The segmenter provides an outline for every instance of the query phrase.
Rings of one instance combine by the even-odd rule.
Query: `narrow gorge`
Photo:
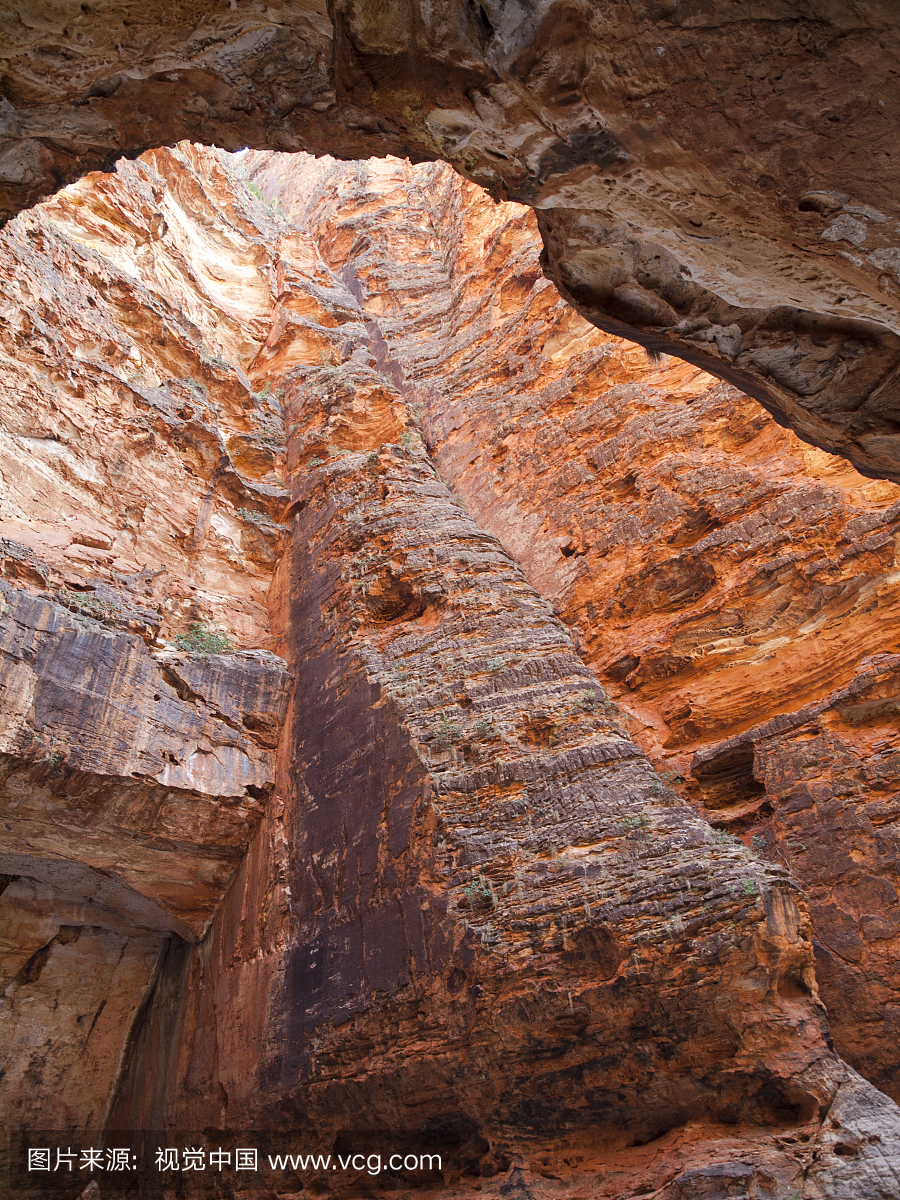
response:
[[[459,1145],[455,1170],[407,1194],[437,1197],[894,1200],[900,1192],[898,813],[900,786],[900,488],[802,441],[733,384],[599,330],[568,304],[542,270],[540,221],[527,207],[497,200],[445,164],[220,150],[185,141],[76,181],[11,221],[0,238],[4,322],[0,338],[0,685],[2,697],[0,1112],[7,1127],[60,1131],[191,1130],[271,1130],[328,1151],[346,1129],[410,1131]],[[256,1199],[344,1193],[341,1179],[316,1172],[283,1189],[243,1180],[213,1194]],[[75,1174],[64,1196],[117,1197],[119,1180]]]

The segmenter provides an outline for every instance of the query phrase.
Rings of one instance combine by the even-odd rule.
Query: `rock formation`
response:
[[[229,313],[209,302],[219,261],[240,279],[242,264],[227,246],[230,225],[188,216],[197,180],[177,157],[166,155],[171,177],[164,181],[149,164],[57,200],[56,206],[28,214],[10,228],[2,247],[5,303],[2,360],[2,687],[3,819],[1,837],[4,984],[8,984],[5,1038],[11,1063],[0,1082],[2,1110],[29,1125],[97,1127],[105,1118],[129,1030],[157,975],[168,932],[188,941],[202,938],[249,844],[274,788],[274,756],[291,686],[283,661],[271,652],[265,597],[285,530],[272,518],[283,510],[281,424],[269,395],[256,394],[202,340],[221,347]],[[165,218],[152,197],[155,186],[173,227],[146,270],[147,220],[160,228]],[[238,308],[229,315],[238,338],[253,338]],[[240,653],[198,657],[192,650],[236,648]],[[244,188],[247,204],[266,212]]]
[[[799,442],[738,391],[683,363],[659,362],[581,319],[540,272],[538,223],[525,207],[496,203],[445,166],[212,151],[185,144],[78,182],[8,226],[0,247],[7,309],[0,350],[3,414],[3,792],[5,1040],[16,1051],[1,1103],[30,1127],[281,1129],[328,1141],[358,1122],[459,1138],[463,1170],[443,1195],[625,1197],[896,1197],[900,1112],[883,1092],[896,1073],[891,755],[895,634],[890,600],[898,492]]]
[[[3,13],[2,214],[10,215],[87,171],[186,137],[235,150],[245,145],[356,157],[394,153],[418,160],[442,158],[497,196],[538,210],[547,273],[581,312],[602,329],[678,355],[736,384],[813,445],[844,455],[869,476],[898,479],[899,293],[895,133],[900,115],[896,68],[898,29],[892,0],[858,0],[852,6],[782,0],[619,0],[602,6],[555,0],[525,6],[489,0],[415,6],[355,0],[279,3],[190,0],[161,4],[62,1],[50,6],[16,2]]]

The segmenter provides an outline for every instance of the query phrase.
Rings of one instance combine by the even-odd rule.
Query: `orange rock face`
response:
[[[252,322],[265,290],[240,287],[249,262],[226,254],[234,226],[209,200],[197,209],[197,179],[185,158],[169,155],[172,178],[163,181],[150,161],[126,169],[131,181],[100,179],[17,221],[0,246],[7,319],[0,337],[2,630],[0,634],[0,768],[4,794],[0,847],[4,911],[5,1042],[15,1066],[0,1081],[0,1105],[32,1126],[97,1128],[105,1118],[133,1021],[157,976],[169,932],[191,942],[203,937],[251,840],[274,785],[274,758],[292,681],[273,652],[265,599],[285,530],[276,522],[287,495],[280,487],[284,453],[279,417],[263,380],[254,393],[242,365],[257,352],[262,324]],[[272,220],[252,193],[223,189],[227,197]],[[232,460],[225,445],[238,440],[243,451]]]
[[[541,275],[533,216],[493,201],[445,168],[221,153],[182,146],[73,187],[11,227],[3,246],[25,354],[9,339],[4,362],[10,419],[32,422],[10,436],[4,562],[7,630],[6,809],[11,854],[4,912],[9,912],[7,1020],[21,1065],[5,1085],[12,1106],[39,1065],[43,1086],[74,1067],[66,1033],[39,1048],[32,1014],[63,1005],[62,1031],[118,988],[91,1080],[110,1128],[271,1128],[325,1140],[356,1124],[452,1134],[462,1146],[461,1176],[447,1180],[446,1196],[629,1196],[894,1197],[900,1124],[897,1107],[833,1053],[832,1031],[854,1063],[883,1085],[893,1063],[882,1016],[891,943],[889,898],[889,859],[890,763],[874,732],[891,711],[890,602],[894,486],[866,481],[781,432],[753,402],[688,366],[659,363],[581,320]],[[836,954],[873,1015],[857,1044],[839,1002],[831,1033],[815,973],[816,943]],[[853,731],[862,772],[883,763],[880,799],[834,764],[835,739]],[[814,827],[823,853],[804,850],[804,892],[779,854],[799,825]],[[61,1000],[55,977],[69,956],[92,975],[91,988]],[[120,987],[105,967],[119,939],[128,949]],[[52,841],[53,820],[66,804],[67,849]],[[60,282],[45,300],[37,285],[53,270]]]
[[[400,153],[415,162],[443,159],[499,199],[531,205],[539,215],[547,271],[566,297],[601,329],[680,356],[738,385],[807,439],[878,477],[900,479],[896,414],[900,405],[900,255],[894,134],[900,112],[896,75],[899,36],[891,0],[855,0],[852,11],[821,0],[787,1],[611,0],[602,5],[574,5],[567,0],[532,0],[527,10],[494,1],[447,0],[414,9],[399,0],[241,1],[240,5],[188,0],[165,5],[58,0],[34,12],[15,4],[0,16],[5,66],[0,129],[0,220],[91,170],[109,169],[118,157],[191,139],[235,150],[245,146],[357,157]]]
[[[581,652],[629,715],[628,727],[665,779],[695,803],[713,824],[790,868],[810,893],[821,981],[837,1046],[855,1065],[896,1095],[898,1062],[893,1052],[898,1011],[896,802],[894,697],[898,633],[896,549],[900,523],[900,491],[892,484],[870,481],[775,425],[752,400],[674,360],[650,369],[640,350],[602,337],[538,289],[528,291],[520,260],[537,249],[530,219],[521,215],[494,231],[496,256],[478,285],[474,261],[462,262],[447,284],[441,313],[404,292],[402,322],[385,330],[409,376],[421,389],[437,465],[479,521],[503,541],[579,640]],[[449,387],[442,375],[446,361],[459,365]]]

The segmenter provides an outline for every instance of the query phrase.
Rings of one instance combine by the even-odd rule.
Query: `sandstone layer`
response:
[[[829,787],[866,812],[856,827],[834,806],[802,876],[814,906],[767,841],[750,844],[751,823],[771,815],[740,765],[791,731],[842,720],[854,697],[873,721],[890,719],[891,620],[893,485],[866,480],[780,430],[752,401],[690,366],[658,363],[580,319],[540,273],[537,223],[523,207],[496,204],[445,167],[217,153],[186,145],[79,183],[10,225],[2,243],[11,300],[3,361],[9,447],[3,466],[10,679],[27,679],[35,699],[9,719],[4,823],[53,868],[14,869],[3,897],[16,922],[4,1018],[21,1067],[7,1084],[10,1110],[42,1070],[43,1119],[78,1120],[53,1078],[77,1076],[67,1023],[117,997],[93,1049],[91,1116],[111,1128],[277,1128],[328,1138],[354,1122],[455,1134],[463,1142],[463,1173],[445,1195],[632,1197],[895,1197],[900,1127],[898,1108],[835,1054],[815,971],[816,943],[828,945],[828,896],[842,913],[890,903],[869,881],[890,879],[890,773],[876,801],[835,768]],[[867,1043],[855,1042],[839,1002],[835,1032],[854,1064],[883,1084],[894,1062],[881,1010],[895,995],[884,928],[858,923],[859,959],[841,958],[867,1012]],[[191,635],[228,630],[231,653],[190,654]],[[93,976],[82,1000],[55,982],[71,961]],[[797,796],[815,750],[777,768]],[[31,1023],[35,1003],[60,1012],[48,1045]],[[867,856],[865,872],[839,857],[847,828]],[[830,631],[827,656],[812,649],[812,619]],[[884,761],[868,734],[857,741],[866,765]],[[113,979],[116,938],[129,950]]]
[[[900,107],[896,68],[898,29],[892,0],[859,0],[851,6],[786,0],[621,0],[601,6],[550,0],[523,7],[498,0],[455,0],[423,7],[362,0],[227,3],[207,0],[148,5],[130,0],[10,4],[3,13],[2,213],[9,216],[90,170],[180,139],[355,157],[400,153],[415,161],[442,158],[500,199],[528,204],[538,210],[548,276],[600,328],[676,354],[740,386],[806,439],[877,477],[898,478],[898,374],[900,367],[896,136]]]
[[[227,214],[197,201],[197,179],[185,159],[167,155],[170,177],[164,181],[149,161],[114,181],[101,179],[14,223],[0,245],[5,321],[0,337],[0,471],[2,475],[0,656],[2,816],[0,827],[4,1057],[10,1065],[0,1081],[3,1123],[96,1129],[104,1122],[136,1020],[158,976],[171,932],[190,943],[204,936],[273,792],[276,749],[292,682],[283,661],[272,652],[265,599],[281,542],[283,436],[274,401],[264,383],[254,394],[240,364],[256,350],[240,259],[226,256],[233,228]],[[271,223],[270,211],[245,188],[224,187],[221,196],[249,210],[233,214],[246,230]],[[148,255],[147,220],[172,227],[162,252]]]
[[[328,259],[338,268],[350,257],[391,352],[422,409],[437,464],[474,516],[503,542],[578,638],[581,651],[631,717],[629,728],[667,781],[698,804],[714,825],[795,870],[811,892],[822,983],[837,1044],[854,1065],[895,1095],[898,1061],[893,1049],[898,1011],[896,805],[890,754],[895,738],[891,685],[898,634],[895,567],[899,492],[891,483],[867,481],[841,461],[806,447],[733,389],[672,360],[651,370],[639,349],[598,335],[560,303],[534,270],[537,248],[532,219],[521,210],[500,211],[446,176],[437,219],[427,224],[421,189],[399,171],[389,192],[348,196],[339,169],[299,211],[317,227]],[[415,253],[416,270],[405,285],[391,273],[399,224]],[[769,765],[753,767],[753,746],[775,738],[779,748]],[[441,230],[463,224],[471,232],[447,255]],[[271,159],[260,178],[274,185],[290,159]],[[815,728],[824,713],[832,731]]]
[[[473,286],[476,259],[463,257],[444,276],[435,245],[421,248],[433,272],[424,298],[421,279],[398,293],[381,324],[404,369],[419,387],[438,466],[474,515],[506,545],[579,640],[581,652],[632,719],[628,726],[667,781],[697,804],[712,823],[788,866],[811,892],[821,981],[836,1043],[853,1064],[897,1095],[898,948],[894,685],[898,628],[896,559],[900,494],[893,484],[868,482],[844,463],[802,444],[734,390],[671,360],[650,371],[639,350],[598,336],[554,300],[527,269],[535,253],[533,225],[521,214],[501,224],[485,205],[485,287]],[[373,282],[391,261],[385,211],[371,208],[355,229],[366,238]]]

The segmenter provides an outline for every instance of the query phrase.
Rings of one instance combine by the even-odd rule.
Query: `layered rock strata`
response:
[[[786,869],[713,828],[656,775],[600,680],[596,641],[556,586],[584,559],[559,487],[542,490],[563,466],[556,403],[578,412],[603,455],[602,406],[659,408],[668,370],[672,401],[752,405],[687,368],[658,370],[642,385],[640,356],[580,321],[539,274],[535,225],[521,210],[495,207],[444,168],[229,157],[186,147],[123,169],[120,179],[78,185],[7,235],[37,222],[60,276],[83,277],[78,244],[95,243],[94,273],[104,287],[52,298],[57,319],[103,301],[155,336],[132,339],[151,384],[157,496],[177,470],[179,484],[135,531],[120,523],[118,491],[83,484],[71,461],[106,469],[102,405],[147,401],[140,389],[102,372],[103,349],[86,361],[42,329],[38,348],[74,395],[48,413],[85,412],[55,476],[39,457],[19,468],[19,488],[65,487],[72,527],[105,521],[110,555],[129,546],[141,590],[165,585],[171,592],[106,610],[98,637],[165,681],[172,728],[207,760],[204,742],[248,754],[265,771],[288,681],[260,651],[281,652],[295,681],[272,797],[260,799],[258,827],[203,939],[194,946],[162,923],[139,936],[150,947],[123,996],[117,1032],[127,1043],[113,1074],[97,1072],[109,1127],[274,1127],[327,1135],[358,1120],[460,1135],[468,1179],[451,1185],[451,1194],[509,1195],[558,1196],[560,1175],[581,1195],[685,1197],[723,1189],[761,1196],[893,1197],[900,1123],[895,1105],[834,1056],[816,985],[807,903]],[[53,542],[49,507],[18,511],[8,570],[15,607],[49,609],[52,638],[66,639],[73,590],[95,606],[129,579],[115,560],[80,559]],[[92,896],[49,897],[31,876],[10,883],[28,958],[10,992],[43,978],[39,930]],[[171,406],[159,367],[191,356],[209,391],[199,420]],[[199,658],[173,653],[202,620],[226,626],[254,655]],[[527,462],[490,504],[482,465],[496,433],[508,441],[499,458]],[[173,508],[193,533],[167,550],[168,573],[149,580],[147,561]],[[165,787],[162,728],[138,749],[141,787]],[[234,796],[219,788],[199,851],[216,860]],[[283,392],[287,463],[258,431],[275,418],[264,382]],[[38,776],[94,769],[61,725],[68,760],[39,765]],[[271,633],[258,607],[242,626],[246,590],[263,599],[274,564]],[[265,556],[225,535],[243,523],[267,534]],[[27,712],[9,736],[23,762],[34,725]],[[138,487],[147,466],[121,454],[125,486]],[[248,495],[267,497],[268,515],[242,516]],[[23,1054],[34,1054],[34,1036],[15,1010]],[[175,318],[185,312],[204,340],[188,340]],[[159,878],[158,908],[174,912],[171,889]],[[547,529],[529,515],[528,504],[545,507]],[[578,509],[586,525],[593,501],[583,494]]]
[[[378,1126],[456,1129],[482,1141],[481,1172],[491,1176],[517,1153],[561,1155],[606,1143],[608,1158],[690,1124],[695,1155],[708,1155],[723,1121],[743,1128],[757,1186],[787,1188],[801,1179],[801,1158],[778,1151],[750,1129],[790,1122],[805,1128],[838,1093],[830,1054],[813,1041],[818,1015],[804,922],[787,879],[713,833],[659,784],[554,617],[503,551],[468,518],[436,476],[411,427],[398,426],[396,442],[334,454],[297,496],[292,550],[285,565],[291,629],[313,632],[294,668],[298,677],[288,794],[220,914],[208,951],[200,951],[181,1013],[182,1059],[168,1081],[164,1123],[288,1128],[318,1138],[359,1111]],[[332,430],[299,422],[307,448],[341,432],[339,396],[353,409],[348,434],[358,441],[360,423],[389,435],[385,414],[359,402],[373,382],[352,371],[325,389]],[[131,1093],[160,1095],[150,1058],[136,1061]],[[602,1171],[597,1195],[619,1195],[626,1170]],[[878,1186],[878,1169],[857,1161],[853,1174]],[[675,1162],[641,1175],[663,1185]],[[313,407],[308,378],[300,395],[303,416]],[[649,997],[665,995],[664,1005],[648,1014]],[[132,1125],[135,1108],[115,1118]]]
[[[6,10],[2,154],[3,212],[10,215],[95,167],[109,168],[117,157],[187,138],[236,149],[245,145],[356,156],[391,153],[422,159],[443,158],[497,196],[538,209],[549,275],[592,322],[661,351],[669,350],[737,384],[809,440],[876,476],[897,478],[898,267],[895,130],[900,109],[896,80],[897,28],[892,4],[880,0],[841,6],[659,0],[590,6],[547,0],[525,9],[493,0],[446,3],[415,11],[402,4],[344,0],[327,8],[311,2],[227,5],[206,0],[157,6],[66,1],[49,8],[19,3]]]
[[[164,962],[170,935],[191,943],[203,937],[246,850],[274,787],[274,757],[292,683],[283,661],[272,653],[265,596],[281,542],[283,436],[274,399],[263,385],[254,395],[240,362],[257,348],[231,222],[203,191],[184,157],[169,156],[170,176],[164,180],[150,162],[69,193],[11,225],[0,246],[6,317],[0,337],[0,473],[4,482],[0,515],[0,657],[2,812],[0,843],[5,1058],[11,1064],[0,1081],[1,1109],[29,1126],[96,1128],[103,1124],[137,1019]],[[246,244],[254,210],[265,228],[272,215],[246,188],[221,187]]]
[[[321,181],[308,199],[293,199],[338,271],[352,255],[354,277],[423,413],[439,469],[483,525],[502,540],[577,637],[581,652],[629,715],[628,727],[667,781],[693,801],[713,824],[794,869],[811,891],[822,984],[837,1044],[854,1065],[889,1091],[896,1089],[895,1025],[897,1012],[895,791],[890,754],[894,739],[891,679],[898,632],[895,568],[898,489],[886,482],[871,482],[777,427],[750,399],[674,360],[650,369],[639,349],[598,335],[558,302],[533,269],[537,248],[532,220],[519,209],[502,213],[449,178],[429,192],[433,217],[418,185],[402,172],[347,196],[343,170],[320,168]],[[398,222],[417,268],[405,283],[390,276]],[[282,187],[289,158],[268,160],[260,180]],[[449,253],[440,231],[463,223],[472,232]],[[765,738],[780,765],[752,757]],[[814,724],[829,711],[829,733]],[[852,735],[845,717],[854,694]]]

